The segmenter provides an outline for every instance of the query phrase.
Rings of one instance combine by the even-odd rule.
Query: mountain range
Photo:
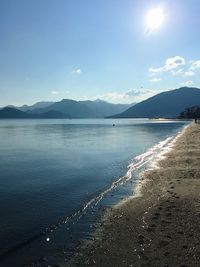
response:
[[[17,109],[25,112],[39,108],[45,108],[55,103],[56,102],[51,101],[53,102],[49,101],[40,101],[42,102],[38,102],[32,105],[27,105],[19,106],[19,107],[11,105],[10,105],[6,107],[15,108]]]
[[[120,113],[135,104],[114,104],[104,101],[100,100],[90,101],[77,101],[68,99],[64,99],[58,102],[39,102],[31,106],[24,105],[20,107],[10,105],[1,109],[0,112],[0,118],[102,118],[113,115],[117,113]]]
[[[0,110],[0,118],[105,118],[157,118],[161,117],[166,118],[176,118],[187,108],[194,106],[200,106],[200,89],[196,88],[184,87],[160,93],[149,98],[137,104],[114,104],[101,100],[89,101],[78,101],[66,99],[56,102],[39,102],[31,106],[24,105],[20,107],[10,106],[5,107]]]
[[[67,118],[67,116],[65,114],[58,111],[56,111],[52,110],[44,113],[38,114],[32,114],[19,110],[15,108],[10,107],[6,107],[1,110],[0,111],[0,118],[15,119],[34,119],[32,118],[40,119],[57,118]]]
[[[109,117],[112,118],[160,118],[158,117],[165,118],[175,118],[179,116],[181,112],[183,112],[186,108],[200,105],[200,89],[196,88],[184,87],[177,89],[160,93],[145,100],[129,108],[125,111],[119,114]]]

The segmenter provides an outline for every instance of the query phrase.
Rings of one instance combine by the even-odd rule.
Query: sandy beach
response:
[[[179,267],[200,266],[200,159],[200,125],[191,124],[176,141],[171,151],[166,154],[164,159],[158,161],[158,167],[145,173],[141,177],[142,188],[139,196],[128,200],[115,207],[108,213],[104,217],[100,226],[95,233],[93,241],[80,248],[76,254],[65,266],[87,266],[116,267],[124,266],[143,267],[147,266],[158,267],[171,267],[175,266]]]

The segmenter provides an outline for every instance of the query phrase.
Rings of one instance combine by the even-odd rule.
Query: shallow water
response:
[[[81,120],[0,120],[0,212],[1,216],[0,227],[0,266],[19,266],[46,255],[50,262],[58,262],[63,260],[73,249],[79,239],[89,237],[91,227],[101,214],[104,206],[109,206],[116,203],[121,199],[131,194],[137,178],[137,174],[161,147],[155,147],[159,142],[175,135],[185,126],[186,122],[170,121],[165,122],[142,119],[127,119],[115,120],[111,119]],[[142,153],[145,157],[134,158]],[[147,150],[152,152],[144,154]],[[148,150],[154,146],[155,149]]]

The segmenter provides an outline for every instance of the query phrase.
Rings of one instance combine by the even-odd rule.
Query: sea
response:
[[[111,208],[121,201],[133,195],[139,180],[139,174],[148,168],[153,160],[170,144],[173,139],[188,123],[183,121],[166,121],[143,119],[52,119],[48,120],[24,119],[6,120],[0,120],[0,266],[9,267],[58,265],[67,261],[73,254],[77,246],[88,240],[92,239],[95,227],[100,223],[102,217],[106,210]]]

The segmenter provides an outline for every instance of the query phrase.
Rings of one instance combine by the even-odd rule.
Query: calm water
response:
[[[134,164],[134,157],[143,153],[159,142],[178,133],[186,124],[182,122],[158,122],[147,120],[124,119],[119,120],[0,120],[0,213],[1,217],[0,224],[0,266],[19,266],[46,255],[50,262],[59,262],[69,255],[78,240],[89,236],[91,226],[101,214],[102,207],[112,205],[124,197],[131,194],[136,178],[136,173],[132,172],[132,179],[123,184],[114,184],[115,189],[111,190],[113,183],[126,174],[128,164]]]

